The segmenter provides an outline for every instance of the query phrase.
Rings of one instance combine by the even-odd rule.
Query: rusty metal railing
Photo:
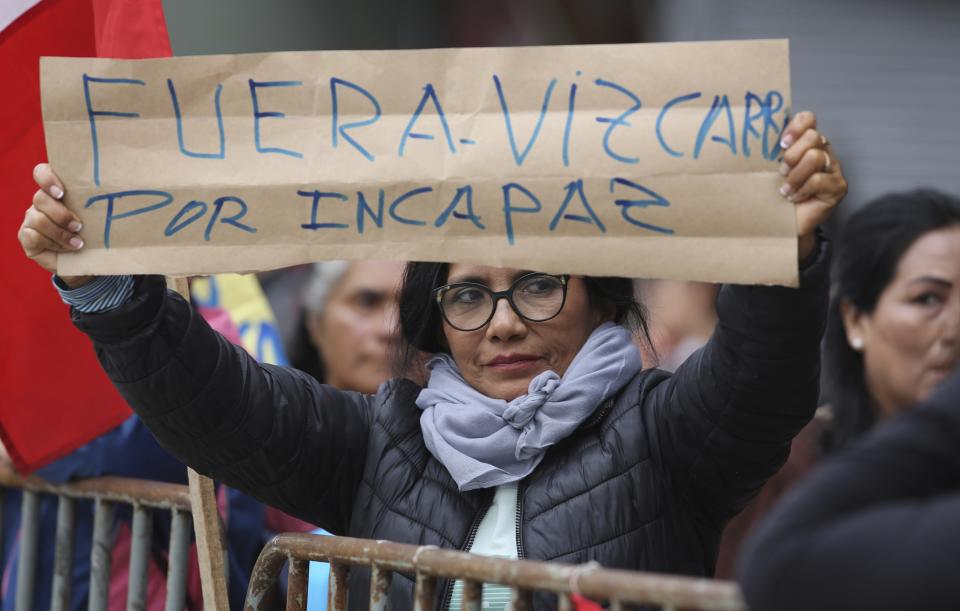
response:
[[[347,578],[352,565],[371,569],[369,608],[374,611],[385,611],[392,574],[397,571],[416,575],[414,611],[428,611],[433,608],[438,578],[460,579],[464,581],[463,610],[479,611],[481,607],[482,585],[490,582],[512,588],[512,607],[514,611],[531,610],[533,592],[549,592],[558,595],[557,609],[564,611],[573,609],[569,594],[577,593],[591,599],[608,602],[611,610],[618,611],[626,605],[655,605],[667,610],[714,611],[747,611],[736,584],[706,579],[663,575],[602,568],[597,564],[573,565],[523,560],[507,560],[442,549],[343,537],[328,537],[300,534],[283,534],[275,537],[262,551],[252,573],[245,605],[247,611],[260,611],[267,603],[263,596],[270,591],[285,564],[289,562],[289,573],[286,611],[306,610],[309,561],[330,562],[328,611],[346,610],[348,589]]]
[[[158,509],[172,511],[167,576],[166,611],[182,611],[186,603],[186,588],[191,528],[191,503],[188,486],[116,477],[103,477],[56,485],[35,477],[21,477],[7,464],[0,463],[0,512],[4,490],[13,488],[22,490],[21,518],[15,611],[34,611],[34,580],[36,573],[40,502],[41,495],[55,496],[58,500],[57,521],[55,539],[55,559],[51,598],[51,610],[58,611],[70,609],[71,587],[75,534],[75,501],[85,499],[94,501],[94,516],[89,599],[90,611],[106,611],[108,606],[114,508],[120,503],[133,507],[127,610],[146,608],[147,581],[152,525],[152,511]]]

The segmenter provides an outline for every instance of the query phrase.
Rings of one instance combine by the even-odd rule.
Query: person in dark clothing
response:
[[[882,425],[841,454],[835,456],[789,494],[746,545],[738,571],[746,601],[754,611],[869,609],[873,611],[900,610],[952,610],[960,607],[960,582],[956,579],[960,565],[960,377],[960,369],[924,403]]]
[[[258,364],[210,330],[185,301],[166,291],[159,277],[58,278],[63,298],[73,303],[74,324],[91,337],[107,374],[164,445],[196,469],[337,534],[459,549],[485,554],[573,563],[596,561],[610,567],[702,575],[711,574],[722,527],[782,464],[792,438],[812,416],[818,397],[819,343],[825,321],[830,246],[816,232],[846,192],[846,183],[828,143],[816,130],[812,113],[798,113],[784,133],[783,195],[796,203],[801,287],[724,286],[718,298],[718,328],[711,341],[671,375],[642,367],[629,327],[644,328],[630,280],[544,274],[473,265],[409,264],[400,298],[401,330],[411,351],[434,352],[426,388],[401,378],[383,384],[375,395],[339,391],[295,370]],[[38,205],[59,215],[61,229],[70,223],[48,191],[59,184],[48,167],[40,167]],[[44,243],[20,232],[25,252],[50,270],[51,249],[66,249],[64,237]],[[414,582],[400,574],[391,582],[390,599],[394,609],[410,608]],[[366,608],[369,571],[350,571],[351,608]],[[446,609],[458,593],[455,583],[442,583],[437,592],[439,608]],[[50,225],[30,212],[24,225],[39,233]],[[108,310],[89,303],[106,292],[118,307]],[[539,609],[556,603],[545,595],[534,600]]]

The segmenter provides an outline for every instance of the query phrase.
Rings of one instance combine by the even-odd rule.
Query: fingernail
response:
[[[78,221],[74,220],[69,225],[69,229],[74,232],[79,232],[82,228],[82,224]]]
[[[50,193],[54,198],[58,200],[62,198],[64,194],[62,190],[58,186],[54,185],[50,187]]]
[[[84,243],[80,238],[76,237],[72,237],[69,241],[69,243],[73,248],[78,249],[82,248],[84,244]]]
[[[782,196],[786,197],[790,196],[792,192],[792,188],[788,183],[784,183],[781,187],[779,191]]]
[[[787,176],[789,172],[789,166],[785,163],[781,163],[779,167],[779,173],[784,176]]]
[[[782,149],[787,149],[794,141],[794,137],[790,134],[785,134],[780,143]]]

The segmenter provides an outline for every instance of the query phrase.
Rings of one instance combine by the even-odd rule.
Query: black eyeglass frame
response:
[[[466,332],[476,331],[487,325],[496,313],[497,305],[501,299],[506,299],[511,308],[521,319],[531,322],[546,322],[558,316],[562,311],[565,305],[570,274],[556,275],[537,272],[531,272],[516,279],[509,288],[503,291],[494,291],[482,284],[471,282],[460,282],[443,285],[432,290],[436,304],[444,320],[455,329]],[[562,288],[562,297],[560,305],[556,313],[546,319],[533,319],[523,314],[513,300],[513,294],[519,284],[535,277],[547,277],[559,280]],[[493,304],[487,317],[482,324],[472,328],[462,328],[453,323],[448,317],[443,306],[442,300],[445,293],[452,288],[469,287],[476,288],[488,294],[493,299]]]

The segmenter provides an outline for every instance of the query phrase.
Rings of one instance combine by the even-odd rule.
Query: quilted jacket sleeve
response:
[[[822,239],[813,260],[802,268],[799,288],[736,285],[723,286],[717,300],[719,323],[709,343],[685,361],[673,376],[652,388],[640,389],[652,447],[657,448],[665,474],[674,482],[679,494],[715,530],[721,529],[727,520],[741,510],[788,458],[791,440],[812,417],[818,403],[820,363],[819,349],[827,311],[829,268],[829,243]]]
[[[362,474],[374,401],[374,397],[339,391],[293,369],[260,364],[212,330],[187,302],[174,292],[167,291],[162,277],[138,277],[133,298],[117,310],[100,314],[72,313],[75,325],[92,338],[99,361],[119,391],[167,450],[196,470],[296,516],[319,525],[336,534],[347,530],[352,502]]]

